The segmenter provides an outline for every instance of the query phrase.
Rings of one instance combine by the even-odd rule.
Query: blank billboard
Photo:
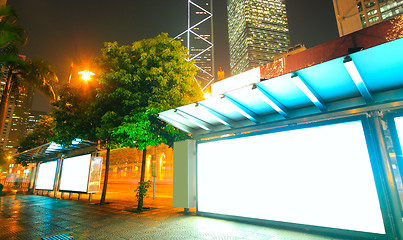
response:
[[[64,159],[62,164],[59,191],[77,192],[81,192],[86,193],[87,191],[89,174],[91,158],[91,154],[86,154],[88,155],[83,155]]]
[[[250,218],[350,230],[381,234],[385,234],[384,224],[361,120],[348,122],[244,137],[200,143],[197,147],[198,212],[212,213]]]
[[[52,161],[48,162],[40,163],[36,182],[35,189],[40,190],[47,190],[52,191],[54,187],[55,180],[57,167],[57,161]]]
[[[403,144],[403,117],[397,117],[395,118],[394,119],[395,123],[398,137],[401,145]],[[403,146],[401,146],[402,152],[403,150]]]

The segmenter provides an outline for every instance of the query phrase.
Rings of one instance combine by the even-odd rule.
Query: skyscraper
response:
[[[189,50],[190,57],[188,60],[195,60],[195,65],[198,69],[196,77],[197,82],[201,90],[203,90],[211,84],[214,78],[213,34],[213,19],[212,8],[213,0],[188,0],[188,29],[178,35],[175,39],[181,41],[183,45]]]
[[[373,25],[375,24],[402,14],[403,12],[403,0],[333,0],[335,13],[340,37],[348,34]]]
[[[227,4],[230,59],[231,74],[237,74],[251,68],[261,66],[272,61],[275,56],[286,51],[289,45],[289,34],[287,16],[286,11],[285,0],[228,0]]]
[[[22,87],[18,95],[11,95],[8,103],[4,123],[3,128],[0,133],[0,148],[4,150],[8,154],[12,154],[16,152],[16,148],[19,144],[19,141],[26,135],[27,131],[27,126],[31,110],[34,91],[31,87]],[[3,91],[3,83],[0,87],[0,91],[1,95]]]

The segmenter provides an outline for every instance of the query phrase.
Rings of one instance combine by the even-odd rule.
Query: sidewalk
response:
[[[57,239],[189,239],[268,239],[277,240],[281,239],[290,240],[313,240],[336,239],[323,236],[266,227],[236,222],[197,216],[193,213],[186,215],[180,209],[167,206],[158,201],[151,205],[147,199],[145,206],[152,209],[141,213],[130,212],[129,209],[135,208],[131,202],[115,202],[105,205],[89,204],[87,199],[62,199],[39,195],[10,194],[0,197],[0,239],[50,239],[50,236],[64,234],[64,238]]]

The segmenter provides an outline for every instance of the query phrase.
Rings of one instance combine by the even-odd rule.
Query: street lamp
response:
[[[94,73],[87,70],[83,71],[78,72],[78,74],[80,74],[82,79],[85,81],[89,81],[91,78],[91,76],[95,75]]]

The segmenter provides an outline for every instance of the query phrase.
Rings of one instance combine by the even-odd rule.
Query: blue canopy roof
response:
[[[168,110],[159,114],[159,118],[181,129],[194,135],[201,135],[229,129],[249,126],[328,112],[401,100],[403,99],[403,39],[398,39],[377,46],[288,73],[269,79],[263,79],[259,82],[242,87],[195,103]]]

